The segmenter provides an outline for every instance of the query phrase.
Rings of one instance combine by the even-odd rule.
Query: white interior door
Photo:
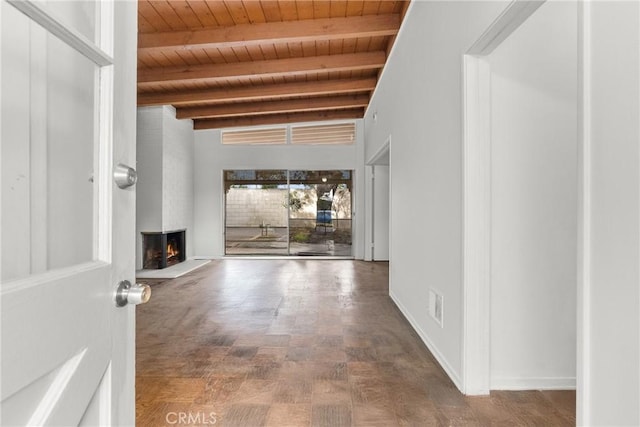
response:
[[[117,308],[114,299],[117,283],[134,278],[134,219],[135,193],[132,187],[122,191],[113,182],[113,165],[135,163],[135,64],[136,2],[67,1],[32,2],[3,0],[0,4],[1,80],[0,152],[1,164],[1,221],[0,284],[2,330],[1,367],[2,380],[0,425],[130,425],[134,423],[134,307]]]
[[[374,248],[372,257],[374,261],[389,261],[390,227],[389,229],[390,219],[389,215],[391,204],[390,206],[389,165],[375,165],[373,167],[375,172],[373,204],[373,236]]]

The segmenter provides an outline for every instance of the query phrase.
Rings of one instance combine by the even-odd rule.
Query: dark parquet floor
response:
[[[150,302],[137,308],[137,426],[291,426],[362,427],[385,426],[558,426],[575,424],[575,393],[563,391],[492,392],[488,397],[465,397],[455,387],[388,296],[388,264],[353,261],[301,260],[217,260],[179,279],[149,281],[153,294]]]

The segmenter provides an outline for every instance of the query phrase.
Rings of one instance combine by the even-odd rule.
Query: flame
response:
[[[172,241],[168,243],[167,248],[167,258],[168,258],[180,255],[179,254],[179,252],[174,242]]]

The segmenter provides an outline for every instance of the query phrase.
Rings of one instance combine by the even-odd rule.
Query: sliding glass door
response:
[[[313,171],[309,170],[229,170],[224,172],[225,184],[225,254],[230,255],[287,255],[310,256],[352,256],[352,225],[351,208],[352,170]]]

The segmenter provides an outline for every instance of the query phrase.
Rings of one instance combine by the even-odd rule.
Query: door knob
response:
[[[137,180],[137,174],[136,170],[128,166],[122,164],[118,164],[114,169],[113,173],[115,182],[119,188],[123,189],[127,188],[136,184]]]
[[[150,286],[143,284],[132,284],[128,280],[120,281],[115,298],[117,307],[123,307],[129,304],[135,305],[147,303],[151,296],[151,290]]]

